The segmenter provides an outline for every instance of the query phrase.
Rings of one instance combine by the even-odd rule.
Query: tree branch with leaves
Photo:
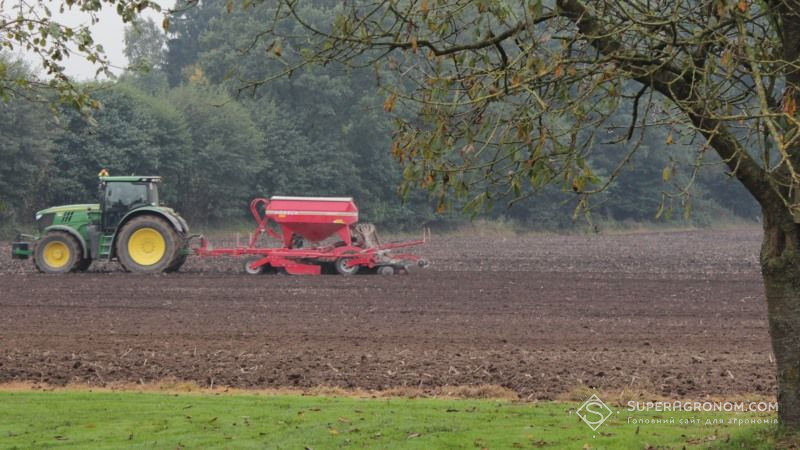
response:
[[[680,145],[695,163],[692,171],[704,165],[710,151],[716,153],[731,176],[743,184],[763,208],[764,238],[761,255],[773,348],[777,361],[781,424],[800,428],[800,229],[797,224],[800,151],[800,4],[799,0],[593,1],[414,0],[352,1],[338,3],[327,25],[314,25],[304,18],[308,7],[295,0],[281,0],[275,8],[274,19],[258,37],[266,45],[281,42],[281,59],[292,68],[312,64],[339,64],[351,68],[375,66],[394,75],[380,79],[387,96],[383,109],[396,120],[391,153],[404,170],[403,192],[416,187],[428,190],[444,211],[456,197],[474,212],[499,200],[514,203],[555,184],[575,196],[579,211],[589,209],[591,196],[606,188],[619,171],[599,175],[591,166],[592,147],[608,138],[629,144],[630,151],[621,156],[617,167],[626,167],[646,129],[670,128],[665,145]],[[620,130],[615,115],[623,108],[633,109],[632,122]],[[671,182],[678,167],[670,164],[653,183]],[[287,35],[285,23],[301,24],[306,33]],[[685,197],[685,205],[690,205],[690,190],[677,185],[673,194]],[[248,88],[270,80],[247,80]]]
[[[125,24],[130,22],[148,7],[160,12],[160,5],[149,0],[65,0],[55,3],[38,0],[0,0],[0,51],[25,55],[32,60],[32,65],[42,68],[25,76],[17,76],[7,69],[7,64],[0,60],[0,99],[7,101],[12,97],[24,98],[30,101],[48,103],[52,105],[68,105],[86,113],[99,105],[91,97],[89,87],[75,82],[65,73],[64,61],[70,57],[81,58],[95,66],[97,74],[113,77],[110,71],[111,65],[100,42],[94,37],[91,27],[99,21],[99,12],[104,8],[113,8]],[[66,13],[82,17],[86,22],[75,26],[64,24],[63,19]]]

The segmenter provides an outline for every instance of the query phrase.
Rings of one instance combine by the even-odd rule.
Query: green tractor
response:
[[[36,212],[36,220],[39,236],[21,235],[12,247],[12,257],[16,259],[26,259],[32,256],[38,270],[45,273],[62,273],[87,270],[94,260],[118,260],[125,269],[132,272],[169,272],[178,270],[191,252],[189,248],[189,228],[185,220],[174,210],[159,204],[158,189],[161,177],[147,176],[99,176],[99,204],[79,204],[54,207]]]

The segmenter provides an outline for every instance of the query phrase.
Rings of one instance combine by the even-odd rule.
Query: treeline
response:
[[[144,20],[126,32],[126,52],[133,69],[115,81],[92,85],[101,107],[88,118],[66,107],[56,116],[45,106],[14,97],[0,103],[0,232],[29,224],[34,211],[50,205],[94,201],[98,170],[105,167],[113,174],[156,174],[164,176],[162,199],[183,213],[194,224],[212,224],[246,216],[248,200],[257,195],[346,195],[356,197],[364,219],[392,226],[413,226],[423,222],[453,222],[469,220],[456,212],[438,215],[424,192],[412,192],[403,204],[396,191],[403,173],[390,156],[392,124],[382,107],[385,96],[378,88],[377,78],[391,76],[375,70],[349,71],[335,65],[303,69],[253,89],[242,89],[249,81],[263,79],[283,68],[271,42],[271,52],[240,57],[242,48],[247,48],[270,15],[268,4],[228,14],[225,0],[200,1],[172,22],[170,37],[164,35],[156,24]],[[692,223],[706,224],[721,218],[743,217],[749,219],[757,215],[755,204],[738,184],[719,175],[723,168],[713,161],[696,175],[690,171],[692,153],[672,144],[668,129],[654,128],[646,133],[632,163],[605,192],[593,200],[592,218],[616,221],[652,221],[660,209],[660,220],[683,220],[684,202],[664,198],[664,167],[670,167],[670,183],[691,185]],[[557,228],[572,226],[575,195],[556,187],[506,209],[502,198],[486,216],[506,216],[530,226]],[[590,162],[597,175],[608,176],[631,145],[620,138],[616,144],[597,144]],[[309,3],[308,17],[324,22],[326,7]],[[30,70],[4,56],[0,64],[6,70]],[[621,133],[631,117],[621,112],[619,119]]]

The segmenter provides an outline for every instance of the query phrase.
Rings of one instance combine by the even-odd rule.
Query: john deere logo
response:
[[[610,409],[595,394],[583,403],[576,413],[594,432],[614,413]]]

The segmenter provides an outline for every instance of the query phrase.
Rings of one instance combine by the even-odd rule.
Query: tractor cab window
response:
[[[159,201],[158,188],[156,183],[148,183],[148,195],[149,203],[155,206],[159,206]]]
[[[128,208],[135,205],[149,204],[149,191],[148,184],[142,183],[109,183],[106,189],[105,208]]]
[[[132,209],[151,204],[157,204],[158,200],[157,189],[153,183],[143,182],[110,182],[105,184],[105,194],[103,198],[103,230],[112,230],[116,228],[124,216]]]

